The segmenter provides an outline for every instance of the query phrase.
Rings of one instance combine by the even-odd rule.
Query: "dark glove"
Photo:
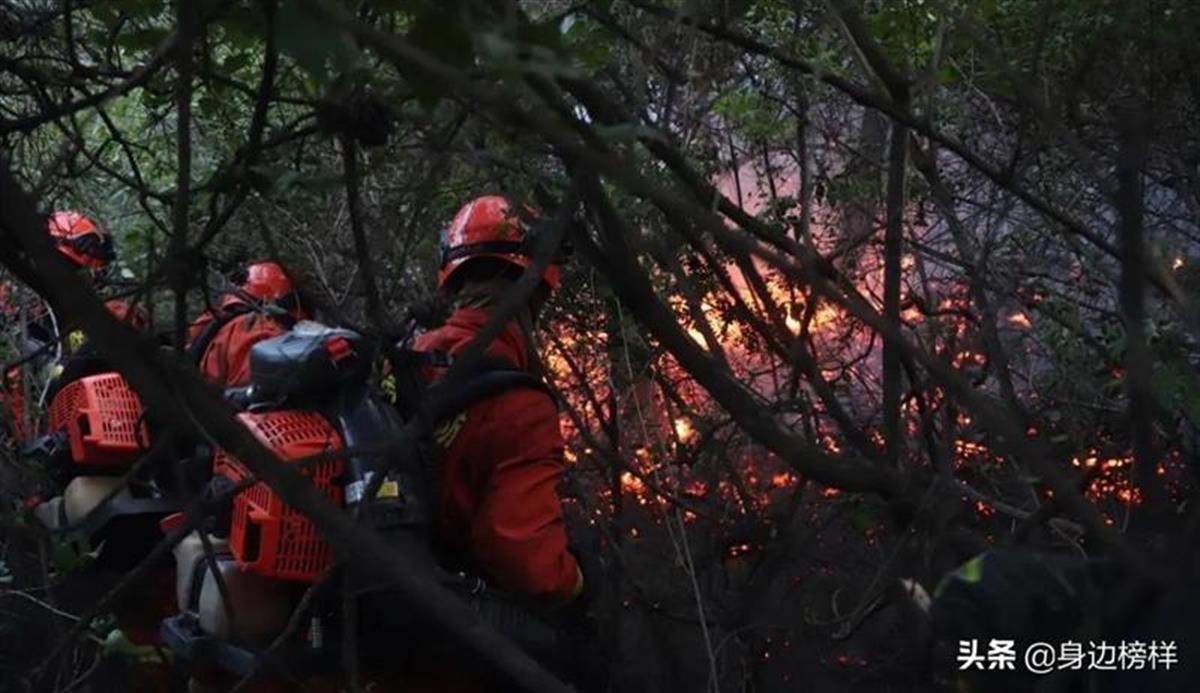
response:
[[[608,664],[611,660],[601,634],[600,616],[606,587],[608,582],[600,552],[572,547],[571,552],[575,557],[583,578],[582,591],[562,609],[559,628],[563,666],[555,671],[582,692],[602,691],[607,689]]]
[[[573,601],[585,609],[591,608],[598,600],[600,591],[606,580],[603,549],[604,539],[599,527],[584,521],[568,522],[568,550],[575,558],[583,578],[583,592]]]
[[[583,581],[582,590],[575,598],[572,605],[575,610],[586,613],[594,609],[598,602],[606,580],[603,562],[598,551],[584,551],[572,548],[571,550],[579,567]]]

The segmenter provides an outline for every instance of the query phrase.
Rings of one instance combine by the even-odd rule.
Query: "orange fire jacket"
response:
[[[440,490],[440,532],[450,548],[470,557],[484,576],[502,589],[521,594],[564,600],[574,595],[580,575],[576,560],[570,552],[557,488],[563,473],[563,442],[556,404],[544,391],[521,388],[473,404],[464,413],[440,424],[434,433],[434,442],[444,450],[444,478]],[[487,313],[482,309],[462,308],[453,313],[445,325],[418,338],[414,346],[417,351],[444,351],[453,355],[467,345],[487,321]],[[525,337],[515,322],[508,325],[488,348],[488,356],[508,361],[521,370],[529,367]],[[436,377],[437,372],[429,368],[426,377]]]
[[[286,329],[279,321],[261,312],[252,311],[237,315],[220,327],[205,350],[199,363],[200,374],[206,379],[222,387],[242,387],[250,382],[250,350],[257,342],[286,333]],[[205,311],[189,327],[189,345],[197,339],[214,317],[210,311]]]

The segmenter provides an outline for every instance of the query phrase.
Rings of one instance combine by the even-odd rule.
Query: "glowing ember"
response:
[[[1132,456],[1114,457],[1103,458],[1097,449],[1089,449],[1084,454],[1071,459],[1072,466],[1085,470],[1093,475],[1085,490],[1086,497],[1093,501],[1111,499],[1128,506],[1139,506],[1144,500],[1141,490],[1135,486],[1129,476],[1134,461]]]
[[[1127,487],[1118,489],[1115,494],[1117,499],[1126,505],[1135,506],[1140,504],[1143,500],[1141,490],[1128,485]]]
[[[987,447],[979,443],[962,439],[955,440],[955,449],[958,454],[962,455],[973,456],[986,455],[988,451]]]
[[[798,334],[802,326],[801,321],[789,313],[785,318],[785,322],[788,329],[794,334]]]
[[[626,471],[621,476],[621,485],[624,492],[636,495],[642,494],[645,490],[645,485],[640,479],[630,472]]]
[[[964,350],[957,353],[952,361],[953,365],[960,367],[969,363],[973,363],[977,365],[983,365],[986,361],[986,357],[982,354],[977,352],[973,352],[969,350]]]
[[[679,440],[684,443],[688,443],[695,437],[696,433],[690,420],[685,417],[679,417],[674,420],[674,429]]]
[[[864,658],[856,654],[839,654],[834,656],[834,663],[839,666],[844,667],[865,667],[870,663]]]
[[[750,444],[681,364],[650,337],[631,359],[617,350],[637,334],[606,335],[585,312],[556,335],[546,363],[574,411],[563,419],[569,465],[593,462],[583,440],[604,439],[606,420],[619,422],[622,435],[613,444],[627,460],[614,490],[607,475],[599,477],[594,510],[579,502],[598,525],[620,507],[623,536],[649,542],[630,541],[630,548],[657,552],[665,523],[678,511],[686,523],[699,522],[696,514],[674,503],[720,511],[687,529],[715,533],[713,544],[731,560],[750,555],[764,547],[757,535],[740,530],[742,519],[771,513],[806,481],[761,448]],[[688,265],[682,271],[693,278],[691,304],[679,293],[687,286],[663,281],[664,298],[682,328],[704,351],[719,345],[732,374],[765,403],[785,403],[804,394],[804,408],[780,407],[775,413],[781,424],[803,433],[824,450],[839,456],[848,445],[826,402],[805,389],[806,380],[784,352],[774,353],[756,334],[754,324],[783,327],[797,336],[804,327],[813,365],[870,444],[884,448],[877,415],[881,381],[879,358],[882,343],[867,325],[811,291],[803,277],[792,277],[754,258],[753,266],[726,264],[728,293]],[[991,447],[998,442],[941,388],[928,387],[923,401],[911,396],[901,401],[901,425],[912,441],[922,440],[924,421],[934,439],[952,441],[950,466],[963,481],[989,494],[964,497],[961,508],[991,529],[1005,523],[1012,482],[1021,472]],[[990,362],[980,336],[979,312],[959,278],[920,256],[904,255],[902,269],[931,271],[919,296],[913,283],[901,287],[901,317],[909,333],[938,358],[965,370],[981,389],[992,390],[994,377],[978,372]],[[1122,508],[1143,503],[1141,491],[1131,482],[1132,461],[1116,443],[1098,437],[1095,449],[1072,448],[1058,459],[1062,468],[1073,471],[1086,497],[1120,519]],[[998,318],[1007,335],[1023,337],[1010,348],[1015,374],[1025,352],[1036,351],[1040,335],[1032,330],[1036,310],[1039,331],[1050,328],[1037,304],[1050,296],[1031,288],[1018,288],[1020,303],[1006,306]],[[878,309],[882,292],[882,259],[869,248],[847,264],[847,279],[860,287],[868,302]],[[1039,423],[1023,430],[1031,438],[1075,440],[1069,427]],[[817,484],[814,491],[832,511],[846,492]],[[883,529],[862,529],[867,541],[878,546],[888,536]],[[841,665],[860,666],[866,663],[853,654],[840,654]],[[1168,256],[1164,262],[1179,270],[1188,258]],[[1021,397],[1038,398],[1021,381],[1017,383]],[[1053,492],[1036,483],[1036,493],[1049,499]],[[1166,477],[1168,469],[1160,464],[1155,471]]]
[[[815,311],[811,324],[811,329],[815,331],[819,331],[829,327],[837,325],[841,319],[842,312],[836,306],[829,304],[823,304]]]
[[[730,546],[727,550],[727,555],[731,558],[735,558],[747,555],[751,552],[752,546],[748,543],[742,543]]]
[[[964,438],[959,438],[954,441],[952,461],[953,468],[960,469],[965,466],[970,465],[977,469],[982,469],[985,465],[999,467],[1005,462],[1003,457],[995,454],[992,450],[983,443]]]

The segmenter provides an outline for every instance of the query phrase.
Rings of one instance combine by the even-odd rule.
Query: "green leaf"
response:
[[[100,21],[110,30],[114,29],[117,25],[121,18],[121,12],[113,4],[99,3],[90,10],[93,17]]]
[[[250,53],[245,51],[241,51],[232,54],[225,59],[222,63],[222,70],[226,75],[231,76],[252,62],[252,57]]]
[[[562,33],[559,26],[552,22],[541,22],[524,28],[519,37],[522,43],[538,46],[555,51],[561,50],[562,44]]]
[[[474,61],[475,55],[469,28],[456,16],[451,3],[430,3],[419,13],[406,36],[414,45],[436,57],[442,62],[454,67],[469,67]],[[408,75],[418,99],[427,111],[435,108],[444,90],[444,85],[415,75]]]
[[[1185,358],[1171,358],[1161,365],[1154,377],[1154,393],[1160,407],[1168,411],[1178,411],[1194,423],[1200,423],[1200,379]]]
[[[54,543],[51,552],[51,561],[60,573],[71,573],[84,567],[91,563],[94,558],[94,553],[86,546],[70,540],[62,540]]]
[[[234,5],[220,15],[216,23],[222,28],[225,38],[229,45],[244,48],[255,46],[265,33],[265,24],[262,12],[243,5]]]
[[[210,92],[206,92],[197,100],[197,107],[203,116],[211,117],[219,113],[223,105],[223,101]]]
[[[340,74],[350,70],[359,58],[359,51],[345,32],[332,29],[308,12],[298,0],[291,0],[281,7],[276,19],[276,35],[279,48],[290,56],[304,69],[321,83],[329,81],[329,69],[331,65],[335,73]]]
[[[108,5],[111,10],[131,19],[152,17],[164,12],[164,3],[154,0],[109,0],[105,3],[97,3],[97,5],[104,4]]]
[[[581,69],[594,72],[610,61],[612,54],[612,43],[597,24],[589,18],[581,14],[573,14],[565,16],[560,26],[563,42]]]
[[[123,652],[133,645],[121,629],[115,628],[108,632],[101,643],[101,647],[106,654],[113,654]]]
[[[124,34],[116,41],[120,46],[132,50],[146,50],[155,48],[161,44],[169,34],[168,29],[154,27],[136,29]]]

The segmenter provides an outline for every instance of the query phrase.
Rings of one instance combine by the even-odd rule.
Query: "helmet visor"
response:
[[[62,241],[73,250],[80,254],[101,264],[107,264],[115,259],[116,255],[111,238],[105,234],[95,233],[88,233]]]

